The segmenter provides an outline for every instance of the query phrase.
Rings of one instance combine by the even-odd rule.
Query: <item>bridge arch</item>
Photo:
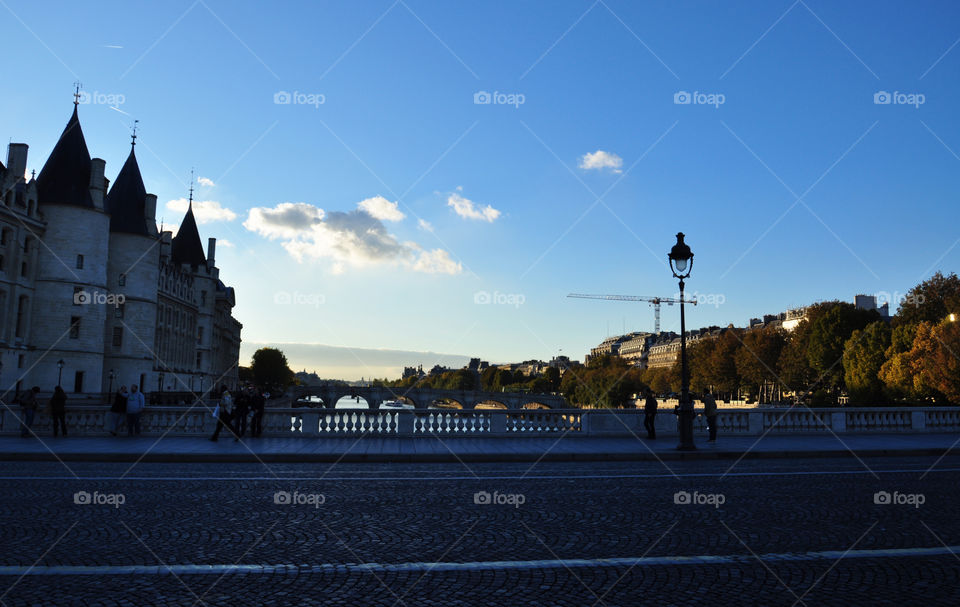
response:
[[[489,400],[485,400],[475,404],[474,409],[496,409],[505,410],[509,408],[505,403],[498,401]]]
[[[541,402],[532,401],[526,403],[521,406],[522,409],[546,409],[548,410],[553,408],[548,405]]]

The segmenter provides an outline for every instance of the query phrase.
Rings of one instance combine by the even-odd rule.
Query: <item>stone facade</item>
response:
[[[105,161],[89,157],[75,105],[75,111],[39,175],[26,176],[28,145],[10,143],[6,167],[0,162],[0,382],[3,392],[21,391],[37,384],[46,393],[59,383],[72,397],[97,396],[123,385],[138,384],[144,392],[169,391],[203,393],[218,385],[237,386],[241,324],[232,317],[235,295],[220,279],[214,260],[215,239],[209,239],[208,255],[204,255],[191,206],[175,239],[170,232],[158,233],[155,220],[156,196],[145,192],[132,144],[130,155],[112,185],[105,176]]]

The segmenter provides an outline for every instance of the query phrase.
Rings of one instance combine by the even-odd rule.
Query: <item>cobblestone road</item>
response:
[[[960,520],[957,516],[960,458],[945,458],[930,472],[931,458],[856,459],[740,462],[727,474],[732,462],[585,464],[358,465],[106,464],[0,463],[0,605],[662,605],[960,605]]]

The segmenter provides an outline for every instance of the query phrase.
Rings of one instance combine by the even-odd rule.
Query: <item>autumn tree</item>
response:
[[[896,326],[914,324],[924,321],[936,324],[947,318],[950,313],[960,314],[960,279],[954,272],[945,277],[942,273],[938,272],[929,279],[920,283],[908,292],[901,302],[893,320]]]
[[[886,353],[891,344],[892,331],[884,321],[875,321],[862,330],[855,330],[846,343],[843,356],[843,363],[845,384],[853,404],[875,404],[884,400],[884,383],[880,378],[880,370],[886,359]]]
[[[752,394],[757,394],[762,386],[767,383],[779,384],[780,379],[776,369],[786,342],[784,330],[774,327],[766,327],[746,332],[742,339],[742,343],[735,356],[735,360],[737,371],[745,385],[749,387]]]

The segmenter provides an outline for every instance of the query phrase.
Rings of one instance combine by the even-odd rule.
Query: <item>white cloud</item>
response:
[[[226,239],[222,238],[217,240],[217,243],[218,247],[225,248],[235,248],[235,245],[230,241]]]
[[[325,214],[323,210],[313,205],[301,202],[295,203],[286,202],[280,204],[273,208],[255,207],[250,210],[247,218],[242,225],[247,229],[270,239],[296,239],[306,231],[312,230],[313,226],[321,222]]]
[[[214,201],[195,201],[192,202],[193,212],[197,223],[201,224],[219,221],[231,221],[237,218],[236,213],[229,209],[221,206],[220,202]],[[178,198],[180,199],[170,200],[165,204],[168,209],[182,213],[186,213],[190,202],[185,198]]]
[[[458,262],[454,262],[447,251],[442,249],[435,249],[431,251],[422,251],[413,266],[413,270],[428,273],[438,273],[454,275],[458,274],[462,272],[462,264]]]
[[[215,185],[214,181],[206,177],[198,177],[198,183],[202,186],[207,187],[211,187],[215,186]]]
[[[418,272],[456,274],[462,271],[461,264],[453,262],[446,251],[440,250],[425,252],[414,242],[402,242],[387,230],[382,220],[362,207],[349,212],[327,211],[307,203],[282,203],[273,208],[259,207],[252,208],[243,224],[245,228],[267,238],[280,240],[284,249],[299,263],[327,260],[333,273],[343,273],[349,268],[367,267],[377,265],[399,265]],[[387,207],[380,205],[373,207],[382,211]]]
[[[418,219],[418,227],[423,230],[430,232],[433,232],[433,227],[431,223],[421,218],[422,219]]]
[[[175,237],[179,229],[179,224],[163,223],[161,227],[162,231],[167,231],[171,232],[173,237]]]
[[[398,202],[391,202],[381,196],[376,196],[364,200],[358,203],[358,208],[366,212],[373,217],[380,220],[395,222],[401,221],[405,218],[405,214],[398,209]]]
[[[500,216],[501,212],[489,205],[481,207],[470,200],[461,195],[462,187],[458,186],[457,191],[452,193],[448,196],[447,203],[459,216],[466,219],[481,220],[489,222],[493,222]]]
[[[581,157],[578,164],[579,168],[586,170],[602,170],[606,168],[610,169],[615,173],[621,173],[623,162],[622,158],[611,152],[607,152],[600,149],[595,152],[586,154]]]

